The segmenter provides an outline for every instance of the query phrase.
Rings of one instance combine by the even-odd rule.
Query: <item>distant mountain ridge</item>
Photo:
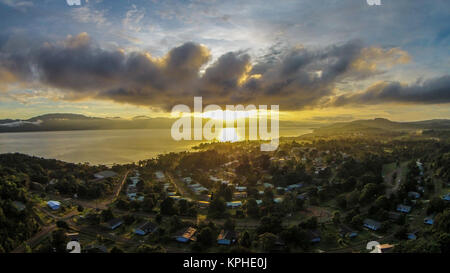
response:
[[[0,133],[5,132],[20,132],[53,131],[88,130],[131,129],[170,129],[175,119],[171,118],[153,118],[146,116],[137,116],[130,119],[123,119],[119,117],[104,118],[96,117],[89,117],[81,114],[61,113],[52,113],[34,117],[26,120],[14,119],[0,119]],[[305,128],[314,128],[312,135],[349,134],[356,134],[360,133],[371,134],[391,134],[419,130],[450,130],[450,120],[446,119],[438,119],[410,122],[397,122],[382,118],[364,120],[356,120],[348,122],[339,122],[328,125],[322,126],[318,124],[290,121],[280,121],[280,127]]]
[[[45,131],[57,131],[80,130],[95,130],[118,129],[166,129],[170,128],[174,120],[169,118],[143,118],[128,120],[115,117],[113,118],[108,118],[90,117],[78,114],[64,114],[54,113],[34,117],[27,120],[20,120],[6,119],[0,120],[0,132],[22,132]]]
[[[450,120],[446,119],[437,119],[420,121],[410,122],[397,122],[382,118],[374,118],[376,119],[362,120],[357,120],[349,122],[340,122],[314,129],[312,134],[321,136],[330,135],[342,135],[355,134],[378,135],[392,135],[406,133],[421,130],[450,130]]]

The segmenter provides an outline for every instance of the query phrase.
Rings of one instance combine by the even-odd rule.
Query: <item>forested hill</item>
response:
[[[316,136],[325,136],[348,135],[399,135],[413,133],[428,133],[432,131],[440,132],[445,131],[450,131],[450,120],[442,119],[431,120],[412,122],[396,122],[381,118],[374,118],[376,119],[364,120],[359,120],[348,122],[343,122],[325,126],[315,129],[311,135]]]
[[[48,114],[35,117],[25,120],[20,120],[6,119],[0,120],[0,132],[22,132],[45,131],[59,131],[82,130],[95,130],[118,129],[170,129],[174,120],[169,118],[151,118],[142,116],[131,119],[123,119],[116,117],[107,118],[89,117],[83,115],[73,114]]]

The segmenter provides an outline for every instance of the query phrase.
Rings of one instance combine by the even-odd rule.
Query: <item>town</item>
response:
[[[79,241],[82,252],[168,252],[172,253],[213,252],[249,253],[255,252],[368,252],[367,242],[378,241],[378,252],[448,252],[450,215],[449,144],[426,138],[382,140],[374,138],[304,138],[282,139],[278,149],[273,152],[262,152],[258,141],[204,143],[189,152],[162,154],[155,158],[125,165],[95,166],[50,161],[14,154],[1,155],[3,177],[15,182],[20,190],[2,187],[2,193],[8,191],[10,209],[1,212],[9,218],[0,218],[5,222],[21,219],[24,232],[17,238],[2,238],[2,252],[65,252],[67,241]],[[23,176],[17,162],[32,166],[30,177]],[[8,228],[12,223],[1,226]]]

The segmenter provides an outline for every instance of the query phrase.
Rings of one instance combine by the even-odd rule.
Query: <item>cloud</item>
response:
[[[127,30],[131,30],[137,32],[139,32],[142,28],[141,22],[145,15],[145,11],[142,9],[143,10],[138,9],[136,5],[133,4],[130,9],[126,12],[126,15],[122,22],[124,26]]]
[[[71,14],[74,19],[79,22],[84,23],[91,23],[95,24],[99,26],[107,26],[111,25],[107,18],[106,13],[104,10],[98,10],[91,8],[90,7],[86,5],[87,6],[77,7],[72,9]]]
[[[61,90],[63,99],[70,100],[103,99],[117,102],[171,109],[176,103],[191,104],[194,96],[203,95],[204,103],[221,105],[242,103],[251,104],[279,104],[283,110],[296,110],[318,106],[335,94],[335,85],[341,81],[348,79],[358,80],[382,73],[384,68],[409,61],[407,53],[397,49],[365,48],[360,41],[351,41],[318,49],[308,49],[298,46],[280,51],[273,51],[253,63],[247,51],[228,52],[209,65],[211,55],[210,50],[201,44],[188,42],[171,49],[162,58],[155,58],[147,51],[138,51],[126,52],[120,49],[108,50],[101,47],[93,41],[87,33],[82,33],[74,37],[70,36],[62,42],[46,43],[42,46],[18,52],[3,52],[0,56],[0,77],[7,79],[9,84],[40,85]]]
[[[25,1],[9,0],[0,0],[0,4],[1,3],[10,7],[16,9],[20,11],[25,11],[29,8],[34,6],[33,2],[29,1]]]
[[[392,103],[419,104],[435,104],[450,103],[450,75],[446,75],[439,77],[433,78],[423,81],[420,80],[408,85],[397,82],[380,82],[371,86],[365,91],[354,94],[348,94],[339,96],[333,99],[332,104],[335,106],[341,106],[349,104],[369,104]]]

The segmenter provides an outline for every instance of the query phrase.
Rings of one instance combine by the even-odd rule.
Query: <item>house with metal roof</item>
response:
[[[375,231],[381,228],[381,223],[377,221],[376,221],[368,218],[363,221],[363,226],[364,226],[370,229]]]
[[[237,234],[235,231],[227,230],[221,230],[221,231],[218,237],[217,238],[217,243],[221,245],[229,245],[234,244],[237,240]]]
[[[424,224],[431,225],[435,224],[434,223],[434,215],[430,215],[432,216],[426,216],[428,217],[424,218]]]
[[[403,205],[404,204],[399,204],[397,207],[397,211],[405,213],[407,213],[411,212],[411,206]]]
[[[176,241],[183,243],[186,243],[190,241],[196,241],[196,237],[197,229],[193,228],[194,227],[189,227],[180,234],[181,235],[176,236]]]
[[[119,218],[115,218],[113,219],[112,219],[106,223],[106,225],[109,229],[113,230],[120,226],[121,224],[122,226],[123,220]]]
[[[152,233],[156,231],[158,228],[155,224],[149,221],[148,221],[141,224],[134,230],[135,234],[137,234],[143,236],[149,234],[147,233]]]
[[[59,201],[55,201],[51,200],[52,201],[48,201],[47,204],[52,210],[58,210],[60,208],[61,204]]]

